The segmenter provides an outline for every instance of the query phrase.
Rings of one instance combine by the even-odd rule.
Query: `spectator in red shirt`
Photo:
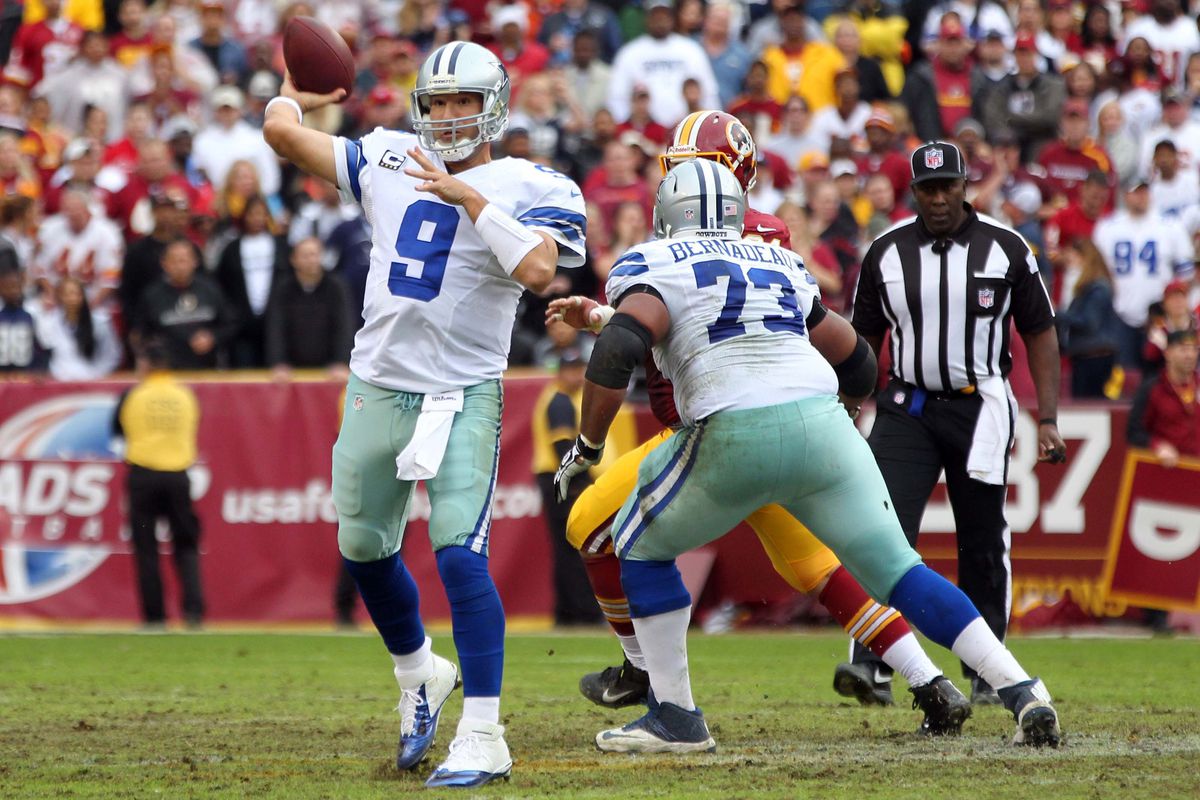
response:
[[[671,139],[671,131],[654,121],[650,112],[651,96],[647,87],[643,84],[636,84],[633,90],[631,99],[630,114],[629,119],[618,125],[616,132],[618,136],[627,131],[633,130],[655,145],[665,148]]]
[[[1078,54],[1099,71],[1116,58],[1118,53],[1117,40],[1113,33],[1111,13],[1103,3],[1089,3],[1087,7],[1082,21]]]
[[[1067,246],[1077,239],[1090,239],[1097,221],[1106,210],[1111,192],[1108,174],[1094,168],[1089,172],[1079,191],[1076,199],[1054,213],[1047,221],[1044,226],[1048,255],[1052,261],[1057,261],[1059,248]]]
[[[637,157],[630,146],[619,141],[612,141],[605,147],[602,165],[594,169],[581,188],[587,202],[596,206],[600,218],[607,225],[616,218],[616,209],[624,202],[637,202],[642,206],[646,219],[652,218],[653,197],[638,172]],[[602,246],[609,241],[609,231],[598,229],[598,245]],[[593,234],[589,229],[589,239]]]
[[[149,139],[143,143],[139,152],[136,170],[122,188],[114,194],[109,205],[109,217],[120,226],[127,240],[148,234],[153,228],[154,224],[150,201],[151,192],[164,193],[175,188],[191,201],[195,201],[195,192],[185,177],[176,171],[168,145],[160,140]]]
[[[737,117],[745,124],[755,141],[764,142],[775,132],[779,130],[782,118],[783,106],[767,91],[768,67],[761,61],[755,61],[750,66],[743,82],[742,91],[730,104],[728,112]]]
[[[531,37],[528,11],[524,5],[517,4],[497,7],[491,17],[492,27],[497,40],[489,47],[502,62],[510,74],[514,96],[524,77],[544,70],[551,59],[548,49]]]
[[[1097,170],[1109,176],[1110,185],[1115,182],[1107,153],[1088,136],[1089,121],[1087,102],[1080,98],[1070,98],[1063,104],[1060,139],[1049,143],[1043,148],[1037,160],[1046,172],[1046,182],[1052,194],[1052,203],[1063,206],[1078,199],[1079,188],[1091,172]]]
[[[1160,315],[1151,314],[1148,322],[1146,341],[1143,350],[1143,359],[1146,365],[1156,368],[1163,366],[1165,358],[1164,354],[1169,336],[1172,332],[1179,331],[1196,330],[1198,321],[1195,312],[1189,306],[1189,298],[1190,282],[1183,279],[1177,279],[1168,284],[1164,289]]]
[[[973,91],[972,79],[973,75],[971,53],[973,46],[957,13],[946,13],[940,24],[936,55],[931,60],[917,64],[907,76],[901,98],[909,111],[917,135],[924,140],[946,139],[961,120],[971,115]]]
[[[128,173],[135,171],[139,156],[139,151],[151,138],[151,132],[154,125],[154,118],[148,106],[135,104],[128,109],[125,120],[124,136],[106,147],[102,159],[104,165],[116,167]]]
[[[146,4],[144,0],[122,0],[118,12],[120,30],[113,35],[109,42],[110,53],[115,60],[128,69],[150,54],[152,40],[148,20]]]
[[[897,147],[895,122],[891,113],[884,106],[876,106],[865,123],[865,135],[868,146],[868,152],[857,157],[856,164],[860,173],[865,175],[882,174],[888,178],[893,190],[893,205],[900,203],[907,197],[911,176],[911,169],[908,156]]]
[[[37,86],[45,76],[53,74],[67,65],[79,50],[84,29],[62,17],[64,3],[60,0],[46,0],[42,3],[46,11],[46,18],[31,25],[24,25],[19,29],[15,39],[9,65],[5,71],[5,76],[31,88]]]
[[[157,48],[151,52],[149,62],[153,85],[149,92],[135,97],[134,103],[148,106],[157,124],[161,125],[173,117],[195,111],[199,97],[177,74],[174,58],[170,50]]]
[[[1171,469],[1177,465],[1181,457],[1200,458],[1200,405],[1197,401],[1197,362],[1198,358],[1197,335],[1195,330],[1179,330],[1168,335],[1164,353],[1165,364],[1161,374],[1143,382],[1137,391],[1128,421],[1127,438],[1131,445],[1151,449],[1162,465]]]

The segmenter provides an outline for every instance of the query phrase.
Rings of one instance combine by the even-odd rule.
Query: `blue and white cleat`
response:
[[[679,753],[712,752],[716,751],[716,743],[709,733],[702,711],[698,708],[690,712],[675,704],[654,702],[651,695],[650,709],[644,716],[621,728],[606,730],[597,734],[595,741],[598,750],[609,752]]]
[[[426,783],[426,787],[477,787],[499,778],[507,780],[510,776],[513,762],[503,735],[506,728],[498,724],[463,718],[458,725],[455,738],[450,744],[448,757],[433,773]]]
[[[433,744],[441,710],[452,692],[460,685],[457,667],[450,661],[433,654],[434,675],[423,683],[415,687],[403,689],[398,709],[401,715],[401,730],[396,763],[398,769],[405,770],[414,768],[425,758]]]
[[[1058,719],[1050,694],[1040,679],[1034,678],[1027,681],[999,689],[998,694],[1007,709],[1013,714],[1017,728],[1011,744],[1037,747],[1048,746],[1057,749],[1063,738]]]

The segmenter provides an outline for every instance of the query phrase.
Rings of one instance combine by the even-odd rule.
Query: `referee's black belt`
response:
[[[906,408],[909,415],[916,417],[922,417],[925,404],[930,400],[944,401],[965,399],[977,396],[977,391],[975,385],[969,385],[960,389],[939,391],[928,390],[898,379],[893,378],[888,388],[889,391],[903,391],[907,396],[908,401]]]

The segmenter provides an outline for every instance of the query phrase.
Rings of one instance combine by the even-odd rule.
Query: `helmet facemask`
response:
[[[412,130],[419,138],[423,148],[439,155],[445,162],[457,162],[469,157],[484,143],[501,139],[507,126],[507,114],[503,105],[497,102],[497,94],[494,90],[465,87],[440,90],[430,87],[412,91]],[[482,95],[484,109],[478,114],[434,120],[429,117],[432,97],[439,94],[472,93]],[[444,141],[440,136],[449,130],[453,135],[449,141]],[[461,135],[467,131],[471,131],[471,135]]]

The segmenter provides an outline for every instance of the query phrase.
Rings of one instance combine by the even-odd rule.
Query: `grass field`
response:
[[[679,758],[601,754],[590,743],[597,730],[633,719],[635,711],[610,712],[587,704],[576,691],[578,675],[613,659],[613,642],[599,634],[523,635],[509,638],[503,717],[516,763],[512,781],[457,796],[543,798],[921,798],[1156,798],[1200,798],[1200,642],[1194,640],[1016,639],[1014,652],[1048,681],[1070,740],[1064,750],[1032,751],[1009,747],[1012,719],[998,707],[977,709],[961,739],[924,740],[912,734],[920,718],[906,703],[887,709],[860,709],[829,690],[832,667],[845,653],[843,638],[829,633],[695,635],[690,639],[695,690],[719,745],[718,753]],[[373,635],[198,634],[194,635],[13,635],[0,638],[0,798],[133,798],[156,797],[393,798],[431,794],[421,784],[435,762],[427,762],[417,774],[397,773],[391,765],[398,726],[390,664]],[[462,703],[456,693],[433,756],[440,762]],[[438,650],[450,654],[450,636],[437,636]],[[950,673],[951,659],[941,650],[933,655]]]

